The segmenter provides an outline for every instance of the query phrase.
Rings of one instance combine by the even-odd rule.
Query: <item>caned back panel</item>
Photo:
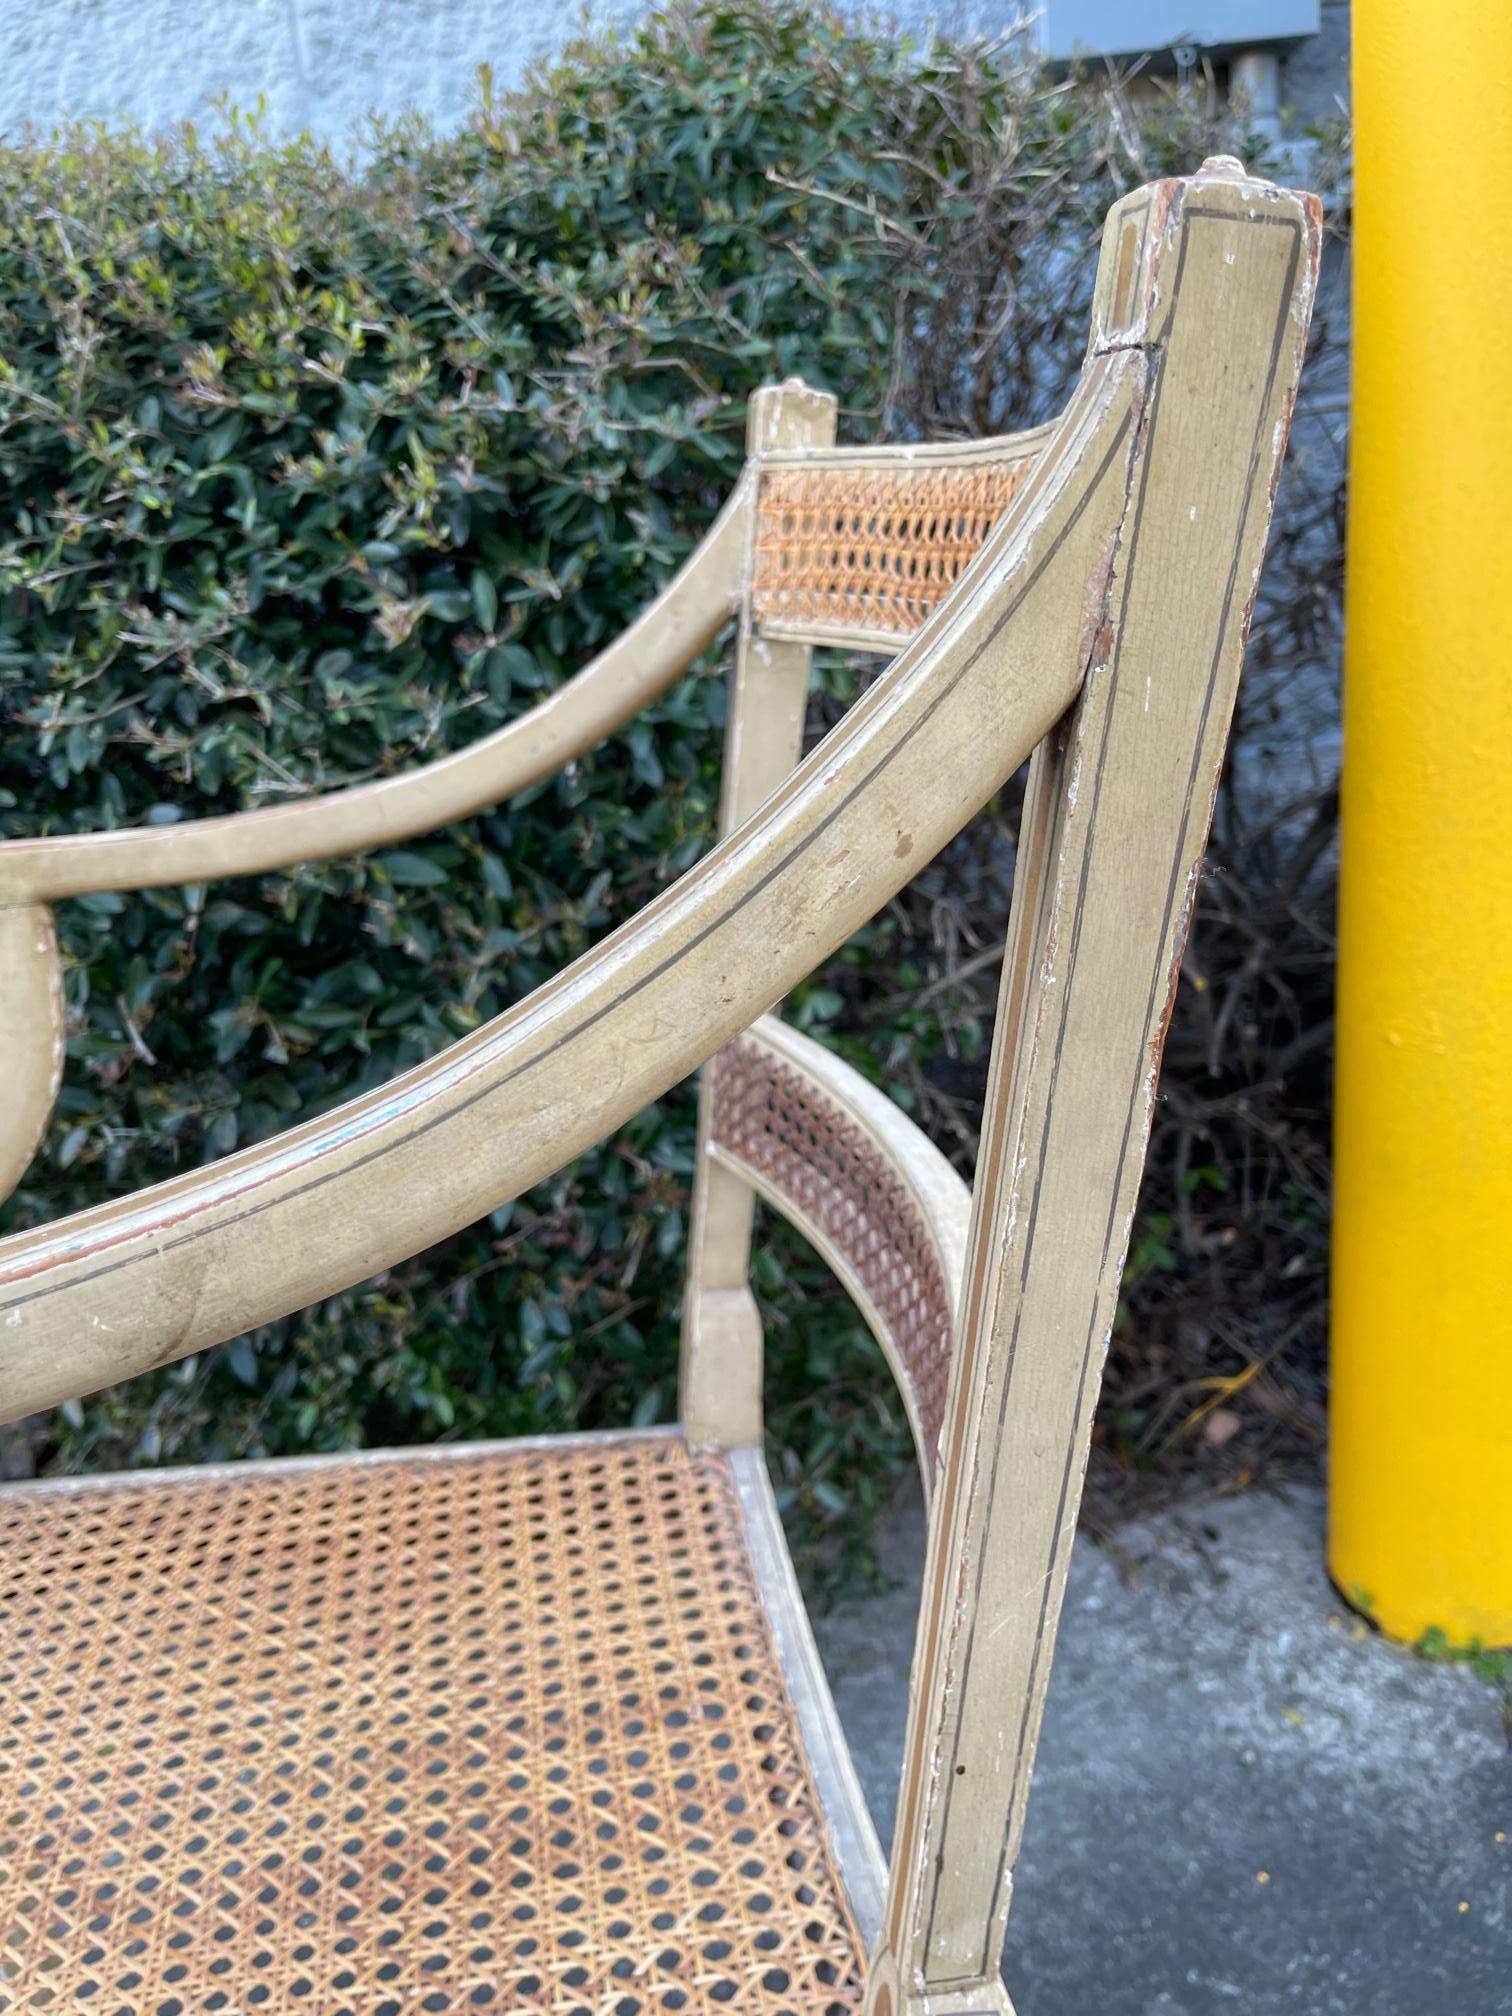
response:
[[[898,645],[916,632],[944,601],[1027,476],[1034,454],[1006,445],[995,457],[975,453],[955,461],[891,459],[881,464],[834,459],[765,468],[760,478],[751,598],[752,620],[768,634],[858,640]]]

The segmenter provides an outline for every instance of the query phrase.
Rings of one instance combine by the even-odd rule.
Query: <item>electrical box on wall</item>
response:
[[[1043,55],[1056,62],[1083,56],[1125,56],[1178,47],[1230,50],[1289,43],[1319,32],[1319,0],[1136,0],[1049,0],[1042,0],[1037,27]]]

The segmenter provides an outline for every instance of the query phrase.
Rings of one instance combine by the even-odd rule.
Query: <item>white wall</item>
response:
[[[286,132],[305,127],[339,141],[372,109],[392,115],[414,105],[441,127],[457,123],[472,98],[477,65],[488,61],[502,90],[518,84],[529,61],[555,52],[584,25],[624,22],[650,10],[646,0],[526,0],[0,0],[0,135],[13,136],[25,120],[44,127],[66,117],[131,119],[153,128],[203,116],[221,92],[246,107],[263,94],[272,126]],[[895,0],[886,13],[921,34],[931,17],[950,31],[999,29],[1021,13],[1015,0]]]
[[[412,104],[443,128],[458,122],[472,98],[477,65],[490,62],[500,89],[518,83],[529,61],[559,50],[584,21],[582,0],[0,0],[0,135],[12,136],[27,120],[44,128],[69,117],[127,118],[155,128],[205,116],[221,92],[247,108],[262,94],[274,130],[310,129],[337,142],[350,135],[368,110],[394,115]],[[1242,15],[1247,33],[1298,27],[1313,17],[1318,0],[1041,0],[1045,33],[1053,43],[1111,36],[1114,42],[1200,16],[1231,30]],[[1025,0],[881,0],[841,0],[865,20],[879,11],[920,40],[933,20],[946,33],[998,32],[1036,9]],[[1308,74],[1304,89],[1282,91],[1312,116],[1346,88],[1347,15],[1345,0],[1323,0],[1324,34],[1303,43],[1286,69]],[[591,21],[600,24],[628,21],[649,10],[650,0],[591,0]]]
[[[25,120],[45,127],[64,117],[94,116],[160,126],[205,115],[214,96],[224,92],[244,107],[265,94],[271,123],[286,132],[304,127],[340,139],[372,108],[393,114],[413,104],[441,125],[455,124],[471,98],[477,64],[490,61],[501,88],[517,82],[529,60],[560,47],[581,15],[575,0],[308,0],[0,0],[0,134],[13,135]],[[644,11],[640,0],[595,0],[594,19],[605,23]]]

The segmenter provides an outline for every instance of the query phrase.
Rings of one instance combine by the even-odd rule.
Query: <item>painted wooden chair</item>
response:
[[[1100,1368],[1114,1311],[1160,1058],[1310,313],[1319,212],[1219,160],[1120,202],[1106,223],[1086,368],[1062,419],[1025,435],[964,445],[835,449],[833,401],[794,382],[757,395],[743,479],[694,558],[630,631],[555,696],[486,742],[412,775],[240,817],[0,847],[0,1001],[10,1062],[0,1094],[12,1181],[46,1122],[62,1043],[50,901],[256,871],[396,840],[492,804],[593,744],[670,683],[731,619],[739,623],[720,845],[636,919],[508,1013],[394,1083],[242,1154],[0,1244],[0,1415],[14,1418],[212,1345],[399,1262],[543,1178],[705,1061],[677,1428],[19,1485],[0,1493],[0,2008],[186,2011],[814,2012],[1003,2012],[999,1958]],[[883,1862],[817,1662],[761,1461],[760,1329],[746,1276],[756,1195],[800,1226],[842,1277],[890,1361],[914,1427],[929,1506],[929,1546],[896,1840]],[[769,1012],[1033,756],[975,1192],[880,1093]],[[797,762],[811,645],[883,646],[896,660],[817,749]]]

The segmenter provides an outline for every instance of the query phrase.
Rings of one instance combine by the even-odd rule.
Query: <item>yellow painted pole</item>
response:
[[[1341,1589],[1394,1635],[1411,1640],[1436,1625],[1456,1641],[1512,1642],[1512,111],[1512,9],[1507,0],[1355,0],[1354,406],[1349,519],[1332,1350],[1331,1567]]]

